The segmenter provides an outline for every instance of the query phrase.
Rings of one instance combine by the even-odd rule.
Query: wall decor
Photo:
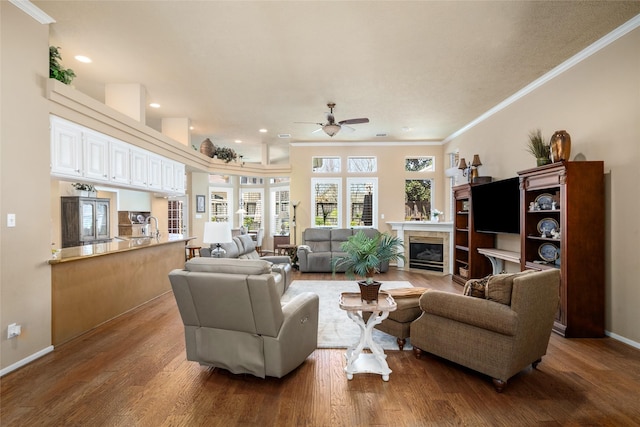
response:
[[[206,195],[196,195],[196,212],[199,213],[203,213],[206,211],[205,196]]]

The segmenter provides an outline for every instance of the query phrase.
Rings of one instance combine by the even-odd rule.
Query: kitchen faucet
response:
[[[146,220],[146,223],[150,225],[150,221],[152,218],[155,222],[155,231],[152,236],[150,233],[146,233],[151,237],[159,238],[160,236],[159,225],[158,220],[157,218],[153,216],[149,216]],[[148,227],[144,227],[148,230],[149,231]]]

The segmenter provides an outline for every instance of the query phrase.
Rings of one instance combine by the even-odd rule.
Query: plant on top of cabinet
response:
[[[60,48],[61,47],[49,46],[50,62],[50,78],[53,78],[65,84],[69,85],[76,76],[72,69],[66,69],[61,66],[60,62],[62,58],[59,52]]]
[[[540,129],[537,129],[529,132],[529,141],[527,147],[528,151],[536,158],[537,162],[537,166],[542,166],[551,163],[550,156],[550,145],[545,143]]]
[[[95,191],[96,191],[95,187],[91,184],[81,183],[72,183],[71,185],[77,190],[94,192]]]
[[[220,159],[226,162],[224,163],[228,163],[234,160],[234,162],[237,158],[237,154],[233,149],[226,147],[215,147],[214,155],[219,159]]]

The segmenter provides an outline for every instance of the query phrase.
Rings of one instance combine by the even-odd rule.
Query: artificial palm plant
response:
[[[341,249],[345,254],[331,259],[333,274],[339,268],[345,268],[345,274],[350,278],[354,278],[358,276],[366,278],[367,283],[373,282],[373,275],[378,272],[381,263],[389,261],[396,261],[399,259],[405,260],[403,252],[404,245],[399,238],[386,233],[379,233],[374,237],[369,237],[361,230],[349,237],[348,240],[342,243]]]

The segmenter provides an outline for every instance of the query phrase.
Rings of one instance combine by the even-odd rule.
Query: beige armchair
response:
[[[266,376],[281,377],[298,367],[317,348],[318,312],[318,295],[311,293],[305,293],[297,296],[282,307],[280,300],[281,293],[276,284],[279,274],[271,272],[271,263],[263,260],[244,260],[219,258],[194,258],[186,263],[185,270],[174,270],[168,275],[185,328],[185,335],[187,359],[205,365],[222,368],[234,373],[249,373],[262,378]]]
[[[535,368],[546,351],[559,301],[559,270],[552,269],[547,271],[522,273],[514,275],[499,275],[501,287],[505,283],[510,285],[506,291],[500,290],[502,299],[508,298],[501,303],[493,300],[437,291],[426,292],[420,299],[420,306],[423,311],[422,315],[411,324],[410,337],[416,357],[420,358],[423,350],[492,377],[496,391],[501,392],[510,378],[530,364]],[[491,281],[486,288],[490,289]]]

